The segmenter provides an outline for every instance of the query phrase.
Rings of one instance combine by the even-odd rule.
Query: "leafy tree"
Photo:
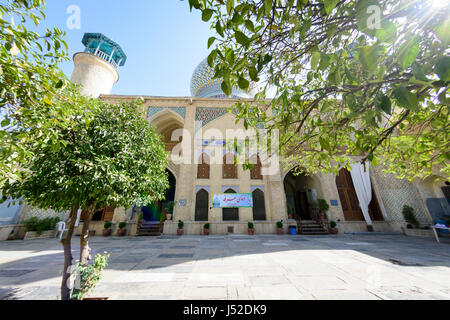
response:
[[[73,115],[69,126],[54,127],[58,141],[62,141],[61,145],[52,143],[42,144],[33,148],[33,156],[27,165],[29,171],[21,182],[7,183],[1,193],[16,198],[22,196],[30,205],[45,209],[50,208],[57,211],[71,210],[71,218],[67,237],[62,242],[65,255],[61,294],[62,299],[69,299],[70,292],[66,285],[69,277],[67,270],[72,263],[71,240],[78,209],[80,208],[86,211],[80,242],[80,262],[85,266],[89,261],[88,231],[93,214],[98,210],[109,206],[118,207],[129,207],[137,201],[148,201],[162,199],[168,186],[166,167],[168,159],[164,144],[154,128],[149,126],[142,114],[140,102],[112,104],[108,104],[95,99],[74,94],[80,103],[84,105],[84,115]],[[66,103],[63,99],[59,107],[64,108]],[[73,103],[74,97],[69,102]]]
[[[201,10],[203,21],[210,21],[217,35],[208,39],[208,47],[217,44],[208,57],[208,64],[215,69],[215,77],[223,79],[221,86],[225,94],[230,95],[232,87],[238,86],[242,89],[252,88],[252,83],[259,83],[254,102],[245,101],[237,102],[238,118],[243,119],[246,126],[263,122],[269,130],[281,129],[280,148],[286,162],[302,166],[308,172],[314,173],[318,171],[338,173],[339,167],[349,166],[352,155],[362,156],[362,163],[382,164],[385,171],[394,173],[400,178],[422,177],[435,173],[447,178],[450,174],[449,109],[448,85],[450,80],[449,34],[450,26],[450,3],[437,0],[283,0],[189,0],[190,7]],[[271,101],[265,100],[271,89],[274,97]]]
[[[43,10],[45,4],[44,0],[9,0],[0,2],[0,150],[0,187],[7,181],[13,182],[21,177],[23,166],[32,154],[27,146],[31,142],[35,144],[45,143],[49,140],[55,140],[55,133],[52,128],[57,121],[61,126],[76,107],[61,109],[54,104],[55,96],[60,95],[67,81],[66,77],[58,67],[58,63],[67,59],[67,46],[63,39],[64,33],[56,28],[47,30],[42,35],[30,30],[31,23],[38,27],[41,20],[45,18]]]

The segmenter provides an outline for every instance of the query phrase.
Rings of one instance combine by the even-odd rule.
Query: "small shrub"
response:
[[[37,217],[32,217],[28,219],[23,223],[28,231],[34,231],[40,234],[45,231],[48,231],[53,230],[56,228],[56,224],[60,221],[60,217],[49,217],[41,219]]]
[[[102,272],[107,265],[110,254],[105,252],[105,254],[96,254],[93,264],[84,265],[79,262],[76,265],[74,272],[78,272],[80,287],[73,290],[72,297],[76,299],[81,300],[93,289],[101,278]]]
[[[112,224],[111,222],[107,221],[104,223],[104,229],[108,229],[111,228]]]
[[[412,225],[416,227],[417,228],[421,225],[415,216],[414,209],[411,207],[407,205],[405,205],[402,210],[402,213],[404,218],[407,223]]]
[[[276,224],[277,228],[283,228],[283,225],[282,221],[277,221]]]
[[[205,223],[204,225],[204,229],[209,229],[210,227],[210,223]]]
[[[322,199],[318,199],[317,202],[318,200],[318,207],[321,213],[322,212],[327,212],[329,210],[329,206],[326,200]]]
[[[37,217],[31,217],[23,222],[23,224],[25,227],[27,231],[37,231],[37,226],[39,222],[39,218]]]
[[[330,221],[330,226],[331,228],[335,228],[337,225],[338,224],[334,221]]]
[[[174,207],[174,201],[171,201],[167,203],[165,207],[165,209],[166,213],[171,214],[173,213]]]
[[[142,211],[139,215],[138,219],[141,220],[143,219],[143,215]]]
[[[127,223],[125,222],[120,222],[118,227],[120,228],[118,229],[122,229],[126,227]]]
[[[248,222],[248,228],[250,229],[254,229],[254,224],[252,222]]]
[[[184,225],[184,222],[180,220],[178,222],[178,229],[183,229]]]

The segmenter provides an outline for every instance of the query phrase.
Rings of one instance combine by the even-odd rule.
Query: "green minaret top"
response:
[[[112,65],[116,68],[125,64],[127,57],[119,45],[113,41],[109,38],[100,33],[85,33],[83,37],[82,42],[85,46],[85,52],[93,54],[103,59]]]

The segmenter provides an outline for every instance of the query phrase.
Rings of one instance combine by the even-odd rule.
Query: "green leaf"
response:
[[[326,14],[329,15],[336,6],[339,1],[340,0],[324,0],[324,6]]]
[[[232,11],[234,7],[234,0],[227,0],[226,3],[226,7],[228,15],[231,15]]]
[[[450,58],[449,56],[445,56],[441,58],[440,58],[436,64],[434,68],[434,72],[438,75],[441,80],[446,81],[450,81]]]
[[[258,74],[258,72],[256,68],[252,66],[251,65],[248,69],[250,78],[251,78],[251,80],[256,82],[259,81]]]
[[[238,81],[238,85],[240,89],[244,90],[248,89],[249,85],[249,81],[246,79],[242,77],[240,77]]]
[[[400,49],[399,62],[403,70],[407,68],[414,62],[418,55],[420,50],[418,41],[414,41],[412,44],[408,42],[402,45]]]
[[[217,56],[217,50],[214,50],[208,55],[207,59],[208,65],[212,68],[214,68]]]
[[[210,37],[208,40],[208,49],[209,49],[216,39],[215,37]]]
[[[210,20],[212,16],[212,14],[215,12],[211,9],[206,9],[202,11],[202,20],[206,22]]]
[[[221,84],[222,91],[228,96],[230,96],[232,91],[231,89],[231,85],[229,81],[223,80]]]
[[[406,87],[402,86],[400,86],[393,91],[393,95],[399,105],[407,109],[415,110],[418,106],[418,100],[415,94],[411,93]]]
[[[61,80],[59,80],[55,86],[56,89],[58,89],[62,88],[63,84],[63,81]]]
[[[320,60],[320,53],[316,51],[315,50],[312,54],[310,63],[313,70],[317,70],[318,65]]]
[[[215,28],[218,34],[222,37],[224,37],[223,29],[221,24],[219,20],[216,23]]]
[[[10,123],[10,119],[8,118],[6,118],[2,120],[1,125],[3,127],[8,126]]]
[[[252,32],[255,32],[255,30],[253,22],[250,20],[245,20],[245,24],[248,30]]]
[[[329,65],[330,61],[330,56],[324,53],[320,53],[320,58],[321,56],[319,67],[320,70],[323,71],[327,69]]]
[[[272,10],[273,0],[264,0],[264,3],[265,13],[267,16],[271,15]]]
[[[235,33],[236,41],[240,44],[247,48],[249,46],[250,42],[249,38],[243,33],[240,31],[236,31]]]
[[[395,24],[389,21],[384,21],[384,19],[381,23],[381,28],[376,30],[376,37],[382,42],[393,42],[396,40],[397,36],[397,29]]]
[[[375,46],[366,46],[359,49],[359,59],[364,68],[373,73],[377,67],[378,55],[377,47]]]
[[[383,94],[377,96],[375,101],[375,105],[377,109],[380,109],[386,113],[386,114],[391,115],[392,113],[391,107],[391,103],[390,98]]]

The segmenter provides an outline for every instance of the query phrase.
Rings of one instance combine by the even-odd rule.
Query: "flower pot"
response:
[[[111,235],[111,230],[112,232],[111,228],[107,228],[109,229],[104,229],[102,230],[102,234],[105,238],[106,237]]]
[[[168,220],[172,220],[172,214],[170,213],[166,213],[166,219]]]
[[[336,228],[330,228],[330,233],[333,234],[338,234],[338,229]]]
[[[182,234],[183,236],[184,230],[185,229],[179,229],[181,228],[177,229],[177,235],[181,236]]]
[[[277,228],[277,234],[282,235],[284,234],[284,229],[282,228]]]
[[[122,229],[117,230],[117,236],[125,236],[126,232],[126,228],[122,228]]]
[[[293,215],[292,214],[288,214],[288,219],[293,219]]]
[[[203,229],[203,234],[207,236],[208,235],[210,234],[210,230],[208,229]]]
[[[255,229],[253,228],[249,228],[248,231],[249,236],[250,235],[254,235],[255,231]]]

